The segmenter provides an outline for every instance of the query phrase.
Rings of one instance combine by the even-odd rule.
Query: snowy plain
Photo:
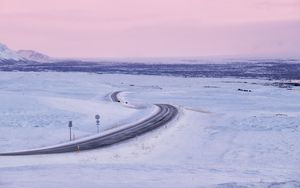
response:
[[[41,147],[67,142],[68,138],[67,121],[74,120],[74,135],[76,139],[96,134],[94,115],[98,112],[101,116],[101,132],[142,118],[154,112],[151,104],[166,103],[176,105],[180,110],[180,114],[172,123],[149,133],[110,147],[89,151],[63,154],[9,157],[0,156],[0,187],[10,188],[21,187],[121,187],[227,187],[243,185],[250,187],[286,186],[293,187],[300,186],[300,89],[296,87],[289,89],[275,87],[270,85],[273,81],[253,79],[223,78],[194,78],[109,74],[30,72],[0,72],[0,152]],[[149,107],[139,109],[131,108],[109,101],[108,94],[114,91],[125,91],[121,97],[130,104],[145,105]],[[253,92],[237,91],[239,89],[247,89]]]

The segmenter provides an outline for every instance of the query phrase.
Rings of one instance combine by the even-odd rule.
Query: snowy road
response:
[[[119,97],[118,99],[118,94],[122,92],[120,91],[117,91],[113,92],[110,96],[112,101],[115,102],[120,102]]]
[[[95,137],[90,138],[92,139],[87,139],[80,141],[72,142],[68,144],[38,149],[23,151],[14,152],[6,153],[0,153],[0,156],[15,155],[26,155],[49,154],[71,152],[86,150],[94,149],[107,146],[118,143],[125,140],[132,138],[152,130],[165,124],[171,121],[178,113],[178,109],[172,105],[166,104],[156,104],[159,110],[152,116],[140,122],[136,123],[131,126],[122,128],[122,129],[106,134]],[[116,91],[118,92],[113,92],[110,96],[113,102],[119,102],[118,95],[121,91]]]

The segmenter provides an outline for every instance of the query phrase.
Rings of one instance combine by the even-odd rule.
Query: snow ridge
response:
[[[12,60],[17,61],[21,61],[25,59],[14,51],[10,49],[5,45],[0,43],[0,62],[3,61]]]
[[[31,50],[19,50],[18,49],[17,54],[28,60],[40,62],[47,62],[51,61],[51,58],[48,56],[44,54]]]
[[[17,62],[21,61],[26,62],[38,62],[40,63],[51,62],[55,59],[53,59],[46,55],[32,50],[21,50],[15,51],[9,48],[4,44],[0,43],[0,63],[7,62]]]

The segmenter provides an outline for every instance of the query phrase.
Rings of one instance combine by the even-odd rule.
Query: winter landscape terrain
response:
[[[10,156],[0,156],[0,187],[8,188],[25,187],[128,187],[300,187],[300,112],[299,61],[294,59],[260,60],[241,62],[208,62],[195,59],[193,64],[172,64],[173,59],[163,64],[146,61],[121,62],[113,63],[76,61],[64,62],[48,61],[48,56],[32,61],[36,57],[41,58],[41,54],[33,57],[33,53],[15,53],[2,44],[0,51],[0,114],[0,153],[32,149],[68,143],[69,139],[68,121],[72,120],[74,125],[72,136],[74,140],[85,140],[98,134],[94,116],[100,113],[100,134],[116,130],[121,126],[129,126],[133,122],[141,121],[158,110],[153,104],[170,104],[178,108],[179,113],[171,122],[150,132],[108,147],[85,151],[46,155]],[[120,103],[111,101],[110,96],[114,91],[123,91],[119,94]]]

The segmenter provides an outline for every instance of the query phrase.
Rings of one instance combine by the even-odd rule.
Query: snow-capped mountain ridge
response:
[[[44,54],[31,50],[19,50],[18,49],[17,54],[28,60],[40,62],[47,62],[51,61],[51,58],[48,56]]]
[[[4,44],[0,43],[0,63],[3,62],[37,62],[41,63],[54,61],[53,60],[53,59],[46,55],[32,50],[23,50],[15,51],[9,48]]]
[[[13,60],[14,61],[21,61],[25,60],[25,59],[14,51],[10,49],[5,45],[1,43],[0,44],[0,62],[3,61]]]

